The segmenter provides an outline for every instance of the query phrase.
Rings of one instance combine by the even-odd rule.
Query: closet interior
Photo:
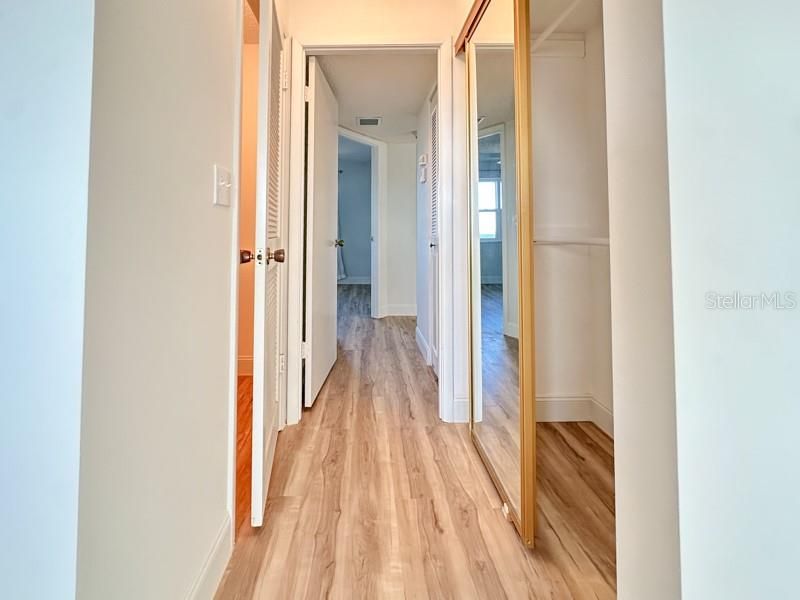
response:
[[[611,318],[610,304],[609,247],[602,6],[598,0],[582,0],[576,2],[532,0],[532,86],[534,263],[537,421],[589,421],[612,436]]]

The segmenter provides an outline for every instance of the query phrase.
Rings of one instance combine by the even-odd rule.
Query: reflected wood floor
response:
[[[615,598],[611,444],[580,424],[549,425],[541,443],[539,532],[536,552],[526,551],[511,524],[502,517],[500,501],[470,441],[467,426],[443,424],[438,418],[436,381],[422,359],[415,342],[415,319],[407,317],[369,318],[369,286],[340,287],[339,357],[313,408],[305,412],[300,425],[287,427],[279,436],[263,528],[242,533],[216,598],[266,599],[329,598],[341,599],[416,598],[490,599],[499,598]]]
[[[239,376],[237,394],[237,439],[236,462],[236,523],[235,530],[238,537],[243,524],[250,521],[251,503],[252,438],[252,376]]]
[[[481,355],[483,416],[482,421],[475,424],[475,432],[488,459],[505,489],[509,502],[516,514],[520,513],[521,500],[520,461],[521,452],[519,410],[519,362],[518,339],[504,335],[503,310],[503,285],[481,284]]]

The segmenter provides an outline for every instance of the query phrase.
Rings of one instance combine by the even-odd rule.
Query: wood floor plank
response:
[[[474,448],[466,425],[443,424],[438,418],[437,381],[416,347],[414,318],[398,317],[374,320],[369,317],[369,289],[365,286],[340,286],[339,357],[314,406],[305,411],[300,425],[287,428],[279,434],[263,529],[244,528],[216,597],[220,600],[237,599],[454,599],[604,599],[616,597],[614,542],[613,442],[591,424],[540,424],[539,478],[540,494],[536,551],[526,551],[513,526],[502,516],[500,499]]]

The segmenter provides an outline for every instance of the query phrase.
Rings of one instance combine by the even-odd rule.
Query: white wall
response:
[[[800,81],[798,73],[797,26],[800,10],[797,3],[781,0],[757,6],[744,0],[696,2],[678,0],[664,3],[664,34],[675,343],[675,362],[682,595],[685,599],[730,600],[797,597],[800,525],[800,448],[796,442],[800,410],[797,387],[800,328],[800,310],[709,310],[705,304],[705,293],[800,292],[798,229],[800,225]]]
[[[299,39],[305,44],[352,44],[397,42],[402,43],[416,43],[440,41],[444,35],[455,36],[466,18],[471,3],[464,0],[382,0],[379,8],[373,3],[362,0],[340,0],[336,3],[322,0],[279,0],[277,4],[281,22],[284,27],[284,32]],[[337,27],[331,27],[331,23],[335,23]]]
[[[608,237],[609,210],[608,205],[608,177],[606,121],[605,73],[602,23],[598,23],[585,33],[586,56],[585,61],[588,135],[587,144],[593,158],[590,164],[590,180],[594,194],[603,200],[592,204],[589,208],[593,225],[592,229],[603,237]],[[613,412],[613,387],[611,345],[610,255],[608,247],[590,247],[589,254],[591,281],[590,285],[592,336],[592,358],[591,393],[607,419]]]
[[[235,4],[204,0],[192,4],[190,16],[184,3],[142,0],[131,3],[97,3],[94,64],[84,374],[81,456],[78,593],[81,598],[185,598],[190,592],[214,549],[203,594],[211,593],[228,556],[228,415],[233,209],[212,206],[213,163],[234,168],[239,8]]]
[[[473,42],[488,43],[514,43],[514,0],[492,0],[489,4],[472,39]],[[460,0],[462,7],[461,26],[473,3],[469,0]]]
[[[663,63],[661,1],[607,0],[603,3],[607,117],[611,298],[614,383],[615,482],[618,595],[620,600],[674,600],[680,597],[680,564],[679,560],[672,317],[672,299]]]
[[[385,308],[388,315],[416,315],[416,277],[417,193],[416,183],[417,167],[416,143],[389,143],[388,148],[388,193],[384,223],[391,225],[385,228],[386,244],[385,244],[387,276],[386,288],[387,296]]]
[[[339,236],[346,241],[342,251],[347,278],[339,283],[370,283],[371,271],[371,195],[372,191],[371,160],[355,161],[339,158],[339,196],[338,200]]]
[[[68,3],[46,0],[33,3],[5,3],[0,11],[0,172],[3,182],[0,198],[0,334],[0,385],[5,416],[0,421],[0,479],[3,491],[0,495],[0,588],[3,596],[16,599],[69,598],[75,594],[78,517],[78,492],[86,232],[93,27],[93,1],[83,0]]]
[[[590,125],[588,71],[586,58],[562,56],[558,57],[534,57],[532,62],[533,82],[533,116],[536,230],[547,235],[563,233],[600,237],[607,235],[606,223],[600,216],[605,208],[605,165],[605,159],[592,142],[592,129]]]
[[[533,125],[534,149],[535,235],[537,239],[568,238],[608,238],[608,213],[602,27],[599,23],[585,34],[585,56],[540,56],[533,59]],[[547,420],[591,419],[610,433],[612,408],[609,268],[607,249],[582,245],[539,245],[535,248],[537,396],[541,406],[540,417]]]

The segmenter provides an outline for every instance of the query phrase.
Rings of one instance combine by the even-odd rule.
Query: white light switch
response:
[[[214,167],[214,191],[213,204],[219,206],[230,206],[231,202],[231,192],[232,186],[230,170],[215,164]]]

